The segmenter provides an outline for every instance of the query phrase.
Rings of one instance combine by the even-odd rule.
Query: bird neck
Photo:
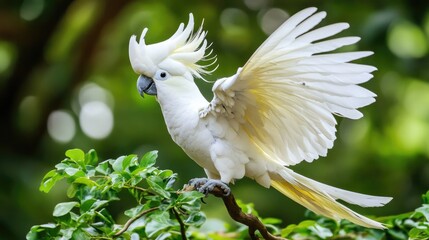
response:
[[[208,105],[208,102],[201,93],[196,84],[192,81],[187,80],[183,79],[176,78],[174,79],[170,79],[164,82],[157,83],[157,90],[158,92],[157,97],[159,102],[166,121],[176,118],[184,118],[179,115],[187,114],[196,113],[200,110]]]

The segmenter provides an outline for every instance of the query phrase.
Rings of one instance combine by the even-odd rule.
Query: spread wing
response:
[[[333,115],[354,119],[362,118],[362,113],[355,109],[371,104],[374,100],[375,94],[357,85],[366,82],[373,77],[370,73],[374,71],[375,67],[349,62],[371,55],[372,52],[360,52],[326,53],[344,46],[353,44],[359,41],[359,37],[344,37],[325,40],[350,26],[346,23],[338,23],[319,28],[313,29],[326,15],[325,11],[316,13],[317,8],[307,8],[292,16],[282,25],[264,42],[243,67],[234,76],[218,80],[213,87],[214,97],[209,106],[202,115],[210,114],[226,117],[239,123],[238,127],[244,130],[256,148],[260,149],[266,157],[283,165],[293,165],[305,160],[310,162],[320,156],[325,156],[328,149],[332,147],[335,139],[336,121]]]

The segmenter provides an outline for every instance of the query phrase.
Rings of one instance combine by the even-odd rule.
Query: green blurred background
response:
[[[146,43],[154,43],[170,37],[181,22],[187,22],[189,12],[193,12],[197,22],[204,20],[208,40],[218,57],[219,69],[207,80],[215,80],[220,77],[232,75],[279,24],[292,14],[306,7],[314,6],[329,13],[322,25],[337,22],[349,22],[352,27],[339,35],[356,35],[363,38],[359,43],[343,50],[372,50],[375,55],[361,61],[379,68],[372,81],[363,85],[378,95],[377,102],[363,109],[365,118],[355,121],[339,119],[338,136],[334,149],[330,150],[328,156],[311,164],[304,163],[292,168],[307,176],[334,186],[371,194],[393,196],[394,200],[385,207],[374,209],[354,209],[369,215],[391,215],[412,210],[420,204],[420,195],[429,188],[429,2],[425,0],[343,1],[286,1],[264,0],[169,1],[35,0],[11,0],[0,2],[0,239],[23,239],[30,226],[51,221],[52,208],[57,202],[65,200],[64,188],[58,187],[49,195],[39,192],[38,187],[43,175],[64,157],[64,151],[71,148],[96,149],[101,158],[115,158],[122,155],[159,149],[159,167],[172,169],[180,175],[179,187],[193,177],[200,177],[205,174],[172,142],[165,128],[159,107],[153,96],[142,99],[136,91],[135,82],[137,77],[130,67],[128,56],[128,41],[132,34],[140,34],[143,27],[149,27]],[[232,187],[236,196],[246,202],[254,202],[257,210],[265,217],[271,216],[283,219],[286,225],[303,219],[304,209],[272,189],[266,189],[249,180],[241,180]],[[228,219],[220,200],[209,198],[204,210],[210,218]],[[197,81],[209,99],[211,83]],[[114,210],[118,218],[126,206],[117,205]]]

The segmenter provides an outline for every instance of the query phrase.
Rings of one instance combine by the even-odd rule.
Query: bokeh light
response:
[[[268,35],[275,31],[289,16],[289,15],[285,10],[277,8],[272,8],[263,13],[260,24],[263,31]]]
[[[31,21],[35,19],[40,16],[44,8],[45,2],[44,0],[23,0],[22,3],[20,11],[20,17],[28,21]]]
[[[38,123],[40,120],[40,112],[39,110],[41,105],[40,100],[38,97],[30,95],[23,98],[21,102],[20,101],[18,116],[17,123],[20,128],[21,131],[25,133],[29,133],[35,131],[35,128],[37,128]]]
[[[13,61],[13,51],[12,47],[10,43],[0,41],[0,74],[4,73],[7,69],[8,70],[11,65]]]
[[[224,10],[223,10],[220,16],[220,22],[223,28],[225,29],[241,27],[245,27],[248,23],[248,17],[244,11],[240,9],[234,8],[228,8]]]
[[[407,58],[418,58],[422,57],[427,53],[428,47],[428,41],[424,33],[421,28],[414,24],[408,21],[401,21],[394,24],[388,33],[387,40],[389,49],[396,55],[400,57]]]
[[[47,126],[47,130],[50,136],[56,141],[60,143],[67,143],[71,141],[75,135],[76,131],[75,121],[69,112],[61,110],[58,110],[51,113],[48,118]]]
[[[85,135],[91,138],[96,139],[101,139],[105,138],[110,134],[113,129],[114,123],[114,119],[112,109],[114,105],[114,102],[112,94],[104,88],[93,82],[88,82],[80,88],[79,93],[77,97],[78,103],[77,109],[76,111],[79,116],[79,121],[81,128]]]
[[[92,102],[85,103],[82,107],[79,116],[79,122],[83,132],[88,136],[94,139],[102,139],[107,137],[111,132],[113,128],[113,114],[111,110],[107,104],[103,102],[99,101],[90,101]]]
[[[106,103],[108,106],[113,107],[114,102],[112,94],[105,89],[101,87],[97,84],[93,82],[90,82],[81,87],[81,88],[79,92],[78,99],[79,105],[82,106],[89,102],[94,101],[100,101]]]
[[[267,5],[268,5],[269,0],[244,0],[244,2],[249,9],[255,10],[259,10],[263,8]]]

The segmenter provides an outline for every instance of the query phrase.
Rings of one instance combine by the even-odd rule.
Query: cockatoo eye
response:
[[[158,70],[155,74],[154,79],[159,80],[164,80],[168,79],[170,75],[168,74],[169,73],[163,70]]]

